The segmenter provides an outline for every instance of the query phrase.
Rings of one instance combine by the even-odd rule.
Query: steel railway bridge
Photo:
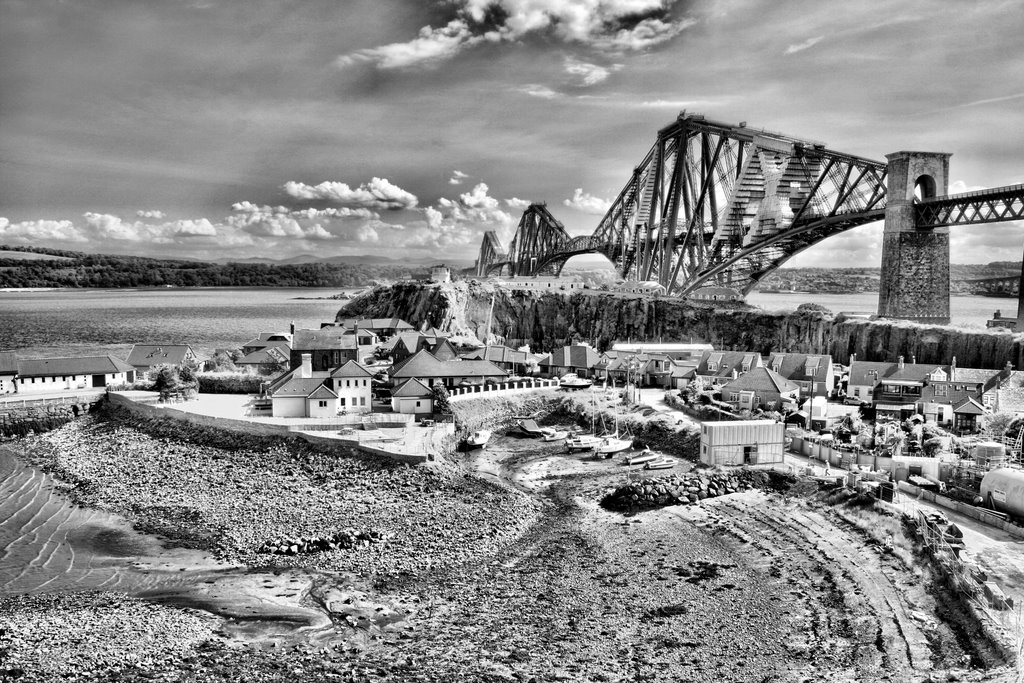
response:
[[[604,254],[624,279],[659,282],[669,294],[687,297],[706,285],[726,286],[745,296],[769,273],[807,247],[861,225],[886,219],[880,315],[935,321],[948,317],[948,226],[1024,219],[1024,185],[941,197],[948,184],[948,154],[899,152],[882,162],[828,149],[825,144],[767,131],[707,120],[704,116],[684,113],[658,132],[656,140],[591,235],[571,236],[543,204],[531,204],[524,212],[507,251],[492,230],[485,234],[476,265],[477,276],[504,274],[512,276],[558,275],[568,259],[581,254]],[[927,275],[940,282],[945,248],[945,313],[938,298],[928,299],[929,287],[914,286],[899,274],[908,269]]]

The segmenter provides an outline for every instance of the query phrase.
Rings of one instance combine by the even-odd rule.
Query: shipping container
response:
[[[703,423],[701,429],[701,440],[700,459],[702,463],[710,465],[733,465],[782,463],[784,450],[784,424],[770,420],[747,420],[726,422]]]

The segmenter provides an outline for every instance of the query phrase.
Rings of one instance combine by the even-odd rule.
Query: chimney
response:
[[[898,357],[898,362],[897,360],[898,368],[899,370],[903,370],[905,366],[904,359],[904,355],[903,357],[902,355]]]
[[[290,324],[290,334],[294,335],[295,331],[295,324],[293,320]]]
[[[950,368],[950,381],[955,381],[956,377],[956,358],[954,355],[951,359]]]
[[[299,368],[298,377],[301,378],[312,378],[312,365],[311,354],[307,353],[303,353],[301,356],[301,364]]]

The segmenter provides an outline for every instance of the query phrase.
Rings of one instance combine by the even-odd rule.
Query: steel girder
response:
[[[571,238],[544,205],[534,204],[525,210],[505,261],[494,261],[485,268],[490,273],[507,266],[513,275],[559,273],[567,258],[584,253],[600,253],[610,258],[623,278],[658,281],[670,294],[687,295],[705,284],[721,284],[747,294],[766,274],[809,245],[849,229],[882,219],[886,200],[886,163],[828,150],[825,145],[772,132],[716,122],[685,113],[659,132],[656,140],[591,235]]]
[[[507,254],[502,247],[496,232],[492,230],[485,232],[476,264],[475,273],[478,277],[486,277],[492,266],[502,263],[507,262],[508,258]]]
[[[1011,186],[925,199],[915,204],[915,222],[918,227],[934,227],[988,223],[1005,221],[1024,220],[1024,185]]]
[[[571,240],[562,223],[553,217],[546,205],[534,203],[524,211],[509,249],[507,260],[512,276],[534,275],[544,273],[554,273],[561,270],[550,257],[564,252],[566,246]]]
[[[670,293],[685,295],[711,281],[747,293],[765,273],[808,246],[807,238],[820,239],[880,218],[885,204],[886,163],[831,151],[822,144],[760,130],[709,121],[700,116],[683,116],[659,132],[658,138],[598,226],[593,236],[605,244],[624,278],[659,281]]]

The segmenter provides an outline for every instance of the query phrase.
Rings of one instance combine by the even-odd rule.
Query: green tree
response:
[[[158,391],[162,400],[166,400],[173,394],[178,393],[180,381],[178,370],[175,366],[165,365],[159,365],[154,374],[155,378],[153,387],[155,391]]]
[[[448,415],[453,413],[449,399],[449,395],[446,388],[442,385],[439,384],[432,386],[433,410],[436,413]]]

